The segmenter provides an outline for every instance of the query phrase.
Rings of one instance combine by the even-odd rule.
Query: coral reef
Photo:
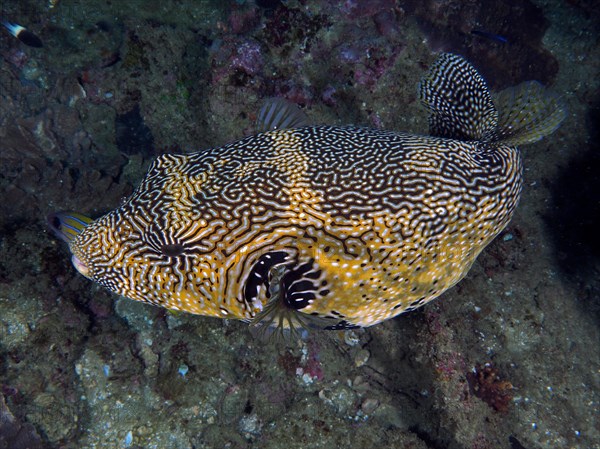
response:
[[[0,340],[0,448],[270,448],[341,447],[474,448],[595,447],[600,436],[594,417],[598,415],[598,335],[599,261],[596,238],[598,134],[598,12],[593,1],[350,0],[102,2],[92,1],[2,2],[1,17],[24,24],[44,41],[43,49],[27,47],[2,29],[0,33]],[[461,53],[477,66],[496,90],[531,78],[554,86],[568,104],[570,117],[553,137],[523,149],[526,186],[513,222],[481,255],[464,281],[422,309],[369,329],[344,332],[314,332],[284,348],[251,338],[246,324],[178,314],[115,297],[80,276],[69,263],[69,252],[52,236],[44,222],[49,211],[76,210],[97,218],[131,193],[156,155],[218,146],[253,132],[257,112],[265,98],[279,95],[302,105],[313,123],[354,124],[426,134],[428,121],[415,92],[420,78],[441,49]],[[503,36],[508,42],[473,34],[473,29]]]
[[[477,365],[471,372],[467,373],[467,380],[472,392],[479,398],[485,402],[496,411],[506,413],[508,410],[513,398],[513,385],[508,381],[500,380],[499,373],[492,363],[487,363],[483,365]]]
[[[9,410],[2,395],[0,395],[0,449],[45,449],[42,441],[32,425],[28,423],[23,424],[16,419]]]

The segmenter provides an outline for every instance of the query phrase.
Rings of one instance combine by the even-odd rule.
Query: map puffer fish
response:
[[[314,323],[329,330],[371,326],[426,304],[462,280],[481,251],[503,230],[513,215],[522,187],[522,161],[516,145],[533,142],[556,130],[567,113],[559,100],[534,81],[501,92],[494,101],[482,77],[463,57],[442,53],[419,86],[420,99],[429,112],[430,137],[352,126],[303,126],[302,120],[277,119],[266,131],[226,145],[185,155],[162,155],[155,160],[134,194],[118,208],[94,221],[76,213],[57,213],[50,217],[52,228],[69,244],[74,265],[80,273],[121,296],[171,309],[209,316],[245,320],[259,326],[286,328]],[[280,129],[276,124],[286,121],[300,126]],[[273,109],[286,109],[277,103]]]

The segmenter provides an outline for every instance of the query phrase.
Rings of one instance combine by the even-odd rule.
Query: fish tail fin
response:
[[[93,220],[85,215],[76,212],[68,211],[62,211],[49,214],[47,217],[48,224],[55,235],[59,238],[67,243],[72,242],[81,232],[84,228],[90,224]]]
[[[561,99],[556,95],[546,90],[543,85],[536,81],[528,81],[504,90],[496,95],[495,102],[499,110],[498,127],[496,133],[495,140],[501,143],[512,146],[533,143],[554,132],[560,125],[567,115],[567,108]]]
[[[440,55],[419,85],[419,93],[422,104],[429,110],[430,135],[467,141],[478,141],[491,142],[513,146],[535,142],[555,131],[566,117],[567,111],[563,102],[555,95],[548,92],[539,82],[529,81],[502,91],[493,100],[485,81],[472,65],[460,56],[448,53]]]
[[[429,112],[429,119],[430,135],[466,141],[475,141],[490,140],[496,130],[498,122],[498,112],[493,102],[490,92],[484,79],[469,62],[462,57],[454,54],[446,53],[439,57],[419,84],[419,95],[421,102]]]

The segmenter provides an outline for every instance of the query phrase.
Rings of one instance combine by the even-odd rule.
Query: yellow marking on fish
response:
[[[517,204],[522,186],[521,156],[514,144],[528,143],[557,128],[565,114],[559,102],[531,85],[519,88],[518,95],[500,94],[501,102],[525,108],[526,115],[498,113],[483,79],[463,58],[443,54],[421,84],[422,100],[430,112],[431,137],[354,127],[311,126],[267,131],[221,147],[186,155],[159,156],[133,195],[119,208],[65,236],[82,273],[116,293],[140,301],[202,315],[278,323],[274,316],[292,311],[304,322],[307,317],[317,317],[329,329],[369,326],[424,305],[461,280],[485,246],[506,227]],[[286,109],[279,101],[274,110]]]

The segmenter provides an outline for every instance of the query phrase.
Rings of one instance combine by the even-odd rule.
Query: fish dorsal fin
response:
[[[269,98],[264,103],[259,112],[256,123],[256,131],[261,132],[270,131],[278,129],[286,129],[297,128],[310,125],[309,120],[305,113],[295,104],[284,99],[280,98]]]
[[[482,76],[461,56],[445,53],[437,59],[419,85],[419,94],[421,102],[428,110],[430,114],[429,119],[430,132],[433,136],[457,139],[466,141],[479,140],[487,140],[493,137],[498,121],[498,114],[486,83]]]
[[[547,91],[542,84],[536,81],[528,81],[504,90],[498,93],[495,99],[499,112],[499,121],[496,140],[507,145],[520,145],[535,142],[555,131],[566,117],[567,113],[566,107],[558,96]]]

